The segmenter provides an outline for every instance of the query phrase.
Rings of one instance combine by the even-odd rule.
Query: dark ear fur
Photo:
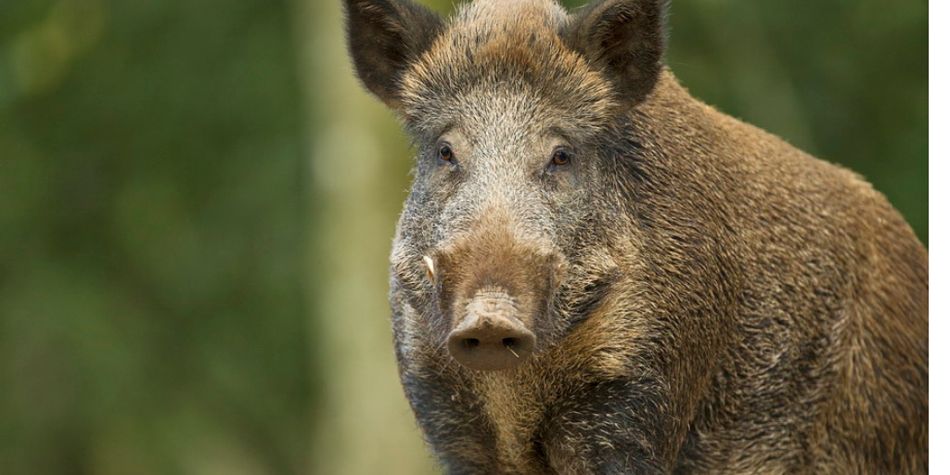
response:
[[[667,0],[602,0],[592,2],[572,16],[571,21],[563,34],[567,44],[581,53],[613,82],[623,96],[638,102],[651,92],[660,74],[665,46],[665,34],[664,30]]]
[[[412,60],[426,51],[444,27],[441,18],[435,13],[409,0],[344,0],[347,22],[349,50],[358,75],[367,89],[377,96],[391,108],[398,109],[398,91],[400,77]]]

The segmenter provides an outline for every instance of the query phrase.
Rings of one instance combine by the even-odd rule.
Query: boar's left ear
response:
[[[665,46],[665,21],[667,0],[598,0],[591,3],[573,15],[563,34],[566,43],[586,57],[591,64],[605,74],[623,96],[638,102],[651,92],[660,74]]]
[[[347,23],[349,49],[357,74],[368,90],[376,95],[391,108],[398,109],[399,82],[402,74],[414,58],[426,51],[442,29],[442,20],[437,14],[409,0],[344,0]]]

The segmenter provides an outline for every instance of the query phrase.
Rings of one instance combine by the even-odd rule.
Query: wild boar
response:
[[[396,354],[405,393],[428,443],[448,473],[925,473],[928,465],[928,255],[912,230],[881,194],[854,173],[812,157],[772,135],[720,113],[689,95],[664,64],[664,0],[601,0],[571,14],[551,0],[474,0],[448,20],[409,0],[344,0],[350,52],[361,82],[399,116],[418,150],[414,181],[398,225],[391,256],[391,303]]]

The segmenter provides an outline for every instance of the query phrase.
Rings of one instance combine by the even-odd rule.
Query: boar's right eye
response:
[[[564,166],[570,163],[570,155],[564,149],[560,149],[555,151],[550,162],[554,165],[559,166]]]
[[[449,163],[455,163],[455,156],[453,151],[450,145],[443,143],[438,146],[438,157],[442,162]]]

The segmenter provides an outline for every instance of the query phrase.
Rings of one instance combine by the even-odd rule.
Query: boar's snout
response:
[[[517,308],[512,298],[504,292],[478,293],[468,305],[463,319],[448,336],[448,348],[451,355],[461,364],[475,370],[499,370],[513,368],[525,361],[534,349],[536,337],[517,316]]]
[[[532,353],[546,341],[546,312],[551,307],[553,289],[557,288],[564,260],[560,253],[542,236],[524,233],[525,225],[512,224],[509,220],[496,218],[504,212],[479,219],[465,231],[432,250],[424,261],[427,273],[435,285],[438,307],[444,324],[441,328],[448,352],[461,365],[474,370],[501,370],[513,368],[531,359]]]

